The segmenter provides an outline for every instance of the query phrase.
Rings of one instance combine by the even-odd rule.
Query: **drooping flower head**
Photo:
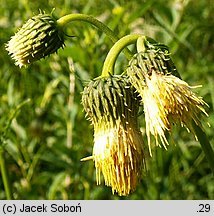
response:
[[[29,19],[17,32],[10,40],[5,47],[11,56],[15,60],[15,64],[21,67],[28,64],[45,57],[57,51],[59,48],[64,47],[64,34],[61,28],[57,24],[56,20],[50,15],[41,13],[41,14],[35,16]]]
[[[103,174],[106,185],[112,187],[112,193],[116,192],[120,195],[127,195],[131,192],[134,191],[141,176],[144,164],[143,145],[142,136],[137,123],[137,116],[139,105],[139,101],[133,87],[131,87],[125,76],[110,76],[112,77],[100,78],[90,82],[85,88],[82,97],[82,103],[87,114],[94,127],[94,144],[92,158],[95,161],[97,185],[101,183],[101,173]]]
[[[202,99],[192,92],[192,88],[196,88],[188,85],[187,83],[176,76],[178,74],[176,68],[171,60],[169,51],[164,45],[160,46],[150,45],[147,41],[147,46],[144,52],[137,53],[130,62],[127,71],[131,82],[141,97],[144,107],[146,126],[146,130],[150,154],[151,156],[150,136],[153,135],[156,141],[156,145],[161,146],[160,143],[167,149],[168,142],[166,138],[166,132],[169,131],[169,133],[173,123],[179,123],[190,131],[194,133],[191,122],[194,121],[197,125],[201,125],[200,123],[199,114],[202,112],[207,115],[203,107],[206,103]]]

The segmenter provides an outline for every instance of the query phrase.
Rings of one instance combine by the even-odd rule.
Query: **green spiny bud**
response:
[[[180,78],[180,76],[172,60],[171,59],[169,50],[167,46],[158,42],[151,38],[145,36],[142,41],[140,37],[139,39],[140,43],[140,48],[138,49],[138,53],[134,56],[132,60],[130,61],[129,66],[136,66],[143,70],[143,73],[151,73],[152,69],[158,73],[168,74],[169,73],[174,75]]]
[[[136,116],[138,111],[139,103],[138,97],[133,88],[130,84],[126,76],[111,76],[113,77],[100,78],[90,82],[87,87],[85,87],[82,97],[82,102],[85,110],[89,118],[92,122],[96,122],[105,117],[105,121],[110,121],[114,123],[116,119],[121,118],[119,119],[124,119],[124,116]]]
[[[146,50],[145,52],[141,52],[134,55],[132,59],[130,61],[127,70],[128,75],[132,81],[133,82],[138,81],[138,80],[142,83],[146,74],[150,74],[152,71],[156,71],[158,73],[167,74],[171,74],[175,75],[179,77],[175,66],[170,57],[170,53],[166,50],[160,50],[162,49],[155,50],[151,49],[153,50]]]
[[[15,64],[21,67],[28,64],[45,57],[57,51],[59,48],[64,47],[64,34],[61,28],[57,24],[56,20],[50,15],[46,14],[39,14],[29,19],[18,31],[11,39],[7,44],[6,47],[7,50],[11,56],[15,60]]]
[[[126,70],[127,74],[129,77],[130,81],[137,91],[141,94],[142,86],[145,85],[145,77],[148,75],[152,74],[152,72],[163,74],[165,75],[170,74],[174,75],[180,78],[179,74],[172,60],[171,61],[170,53],[167,46],[158,43],[152,39],[148,38],[146,38],[144,42],[144,51],[139,52],[133,56],[133,57],[130,61],[128,66]]]

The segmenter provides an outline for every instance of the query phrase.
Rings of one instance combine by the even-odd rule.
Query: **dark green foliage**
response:
[[[212,146],[214,142],[213,128],[214,124],[213,108],[214,102],[213,50],[214,46],[213,17],[214,5],[211,0],[167,1],[141,0],[125,1],[127,0],[107,1],[105,5],[101,0],[91,1],[64,0],[56,1],[29,1],[1,0],[0,15],[0,63],[0,134],[4,135],[6,126],[16,108],[29,98],[31,100],[19,108],[10,125],[6,134],[1,139],[6,150],[6,162],[14,199],[214,199],[214,180],[210,168],[199,143],[183,128],[176,128],[169,139],[170,145],[168,151],[159,148],[155,149],[152,159],[148,153],[147,142],[144,130],[145,123],[143,115],[140,116],[140,125],[144,134],[145,152],[147,159],[147,172],[143,173],[142,180],[135,193],[125,198],[112,194],[110,188],[104,186],[96,186],[94,162],[80,162],[81,158],[91,155],[93,143],[93,128],[85,118],[81,101],[81,94],[85,82],[100,75],[105,57],[113,43],[94,27],[90,28],[89,24],[77,22],[68,25],[65,30],[66,34],[74,37],[67,37],[65,41],[66,48],[51,56],[22,69],[16,66],[5,49],[5,44],[16,31],[27,19],[39,13],[39,9],[49,13],[55,8],[54,15],[58,17],[75,12],[93,15],[105,23],[121,37],[130,33],[142,33],[168,46],[174,62],[183,79],[191,85],[203,84],[198,93],[211,106],[207,110],[210,116],[203,121],[205,129]],[[116,66],[117,73],[121,73],[127,66],[127,61],[122,53],[118,59]],[[6,198],[2,181],[0,179],[0,199]],[[210,128],[206,125],[206,120],[210,123]],[[135,46],[130,48],[135,50]]]

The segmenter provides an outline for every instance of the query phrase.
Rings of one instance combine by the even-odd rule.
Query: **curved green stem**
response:
[[[91,24],[95,26],[106,34],[113,42],[114,43],[119,39],[115,33],[109,28],[104,24],[103,23],[92,16],[83,14],[70,14],[62,17],[57,20],[57,24],[62,27],[63,27],[68,23],[74,21],[83,21]],[[126,50],[125,48],[124,53],[129,60],[132,56],[132,54],[127,48]]]
[[[123,37],[115,43],[113,47],[110,50],[107,56],[103,65],[102,73],[101,77],[109,76],[109,74],[113,74],[114,68],[115,63],[118,56],[123,49],[127,46],[131,44],[136,42],[138,38],[142,36],[143,35],[138,34],[134,34],[132,35],[128,35]]]
[[[9,179],[8,178],[8,174],[5,162],[5,155],[3,147],[0,147],[0,166],[2,179],[4,187],[7,200],[11,200],[12,199],[12,195],[10,187]]]
[[[138,53],[141,52],[145,52],[146,48],[145,49],[145,44],[146,36],[142,36],[137,39],[137,43],[136,44]]]

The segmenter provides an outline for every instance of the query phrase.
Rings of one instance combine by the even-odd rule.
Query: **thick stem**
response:
[[[142,36],[138,38],[137,41],[136,45],[137,47],[137,51],[140,52],[145,52],[146,50],[145,46],[145,42],[146,36]]]
[[[57,20],[57,24],[62,27],[63,27],[68,23],[74,21],[83,21],[91,24],[95,26],[100,30],[106,34],[112,41],[114,43],[119,39],[115,33],[103,23],[92,16],[83,14],[68,14],[70,15],[66,15]],[[132,54],[127,48],[126,50],[125,48],[124,53],[129,60],[132,56]]]
[[[207,159],[213,172],[214,175],[214,152],[204,131],[197,125],[196,125],[194,121],[193,120],[192,124],[194,128],[195,132],[196,135],[198,139],[205,154],[205,156]]]
[[[7,170],[5,162],[5,155],[3,147],[0,147],[0,166],[2,179],[4,187],[7,200],[11,200],[12,199],[12,195],[9,181],[8,176]]]
[[[110,50],[107,56],[103,65],[102,74],[101,76],[103,77],[105,76],[109,76],[109,74],[113,74],[114,68],[115,63],[118,56],[123,49],[127,46],[131,44],[136,42],[139,37],[143,35],[137,34],[132,34],[134,35],[129,35],[125,36],[116,42],[112,48]]]

